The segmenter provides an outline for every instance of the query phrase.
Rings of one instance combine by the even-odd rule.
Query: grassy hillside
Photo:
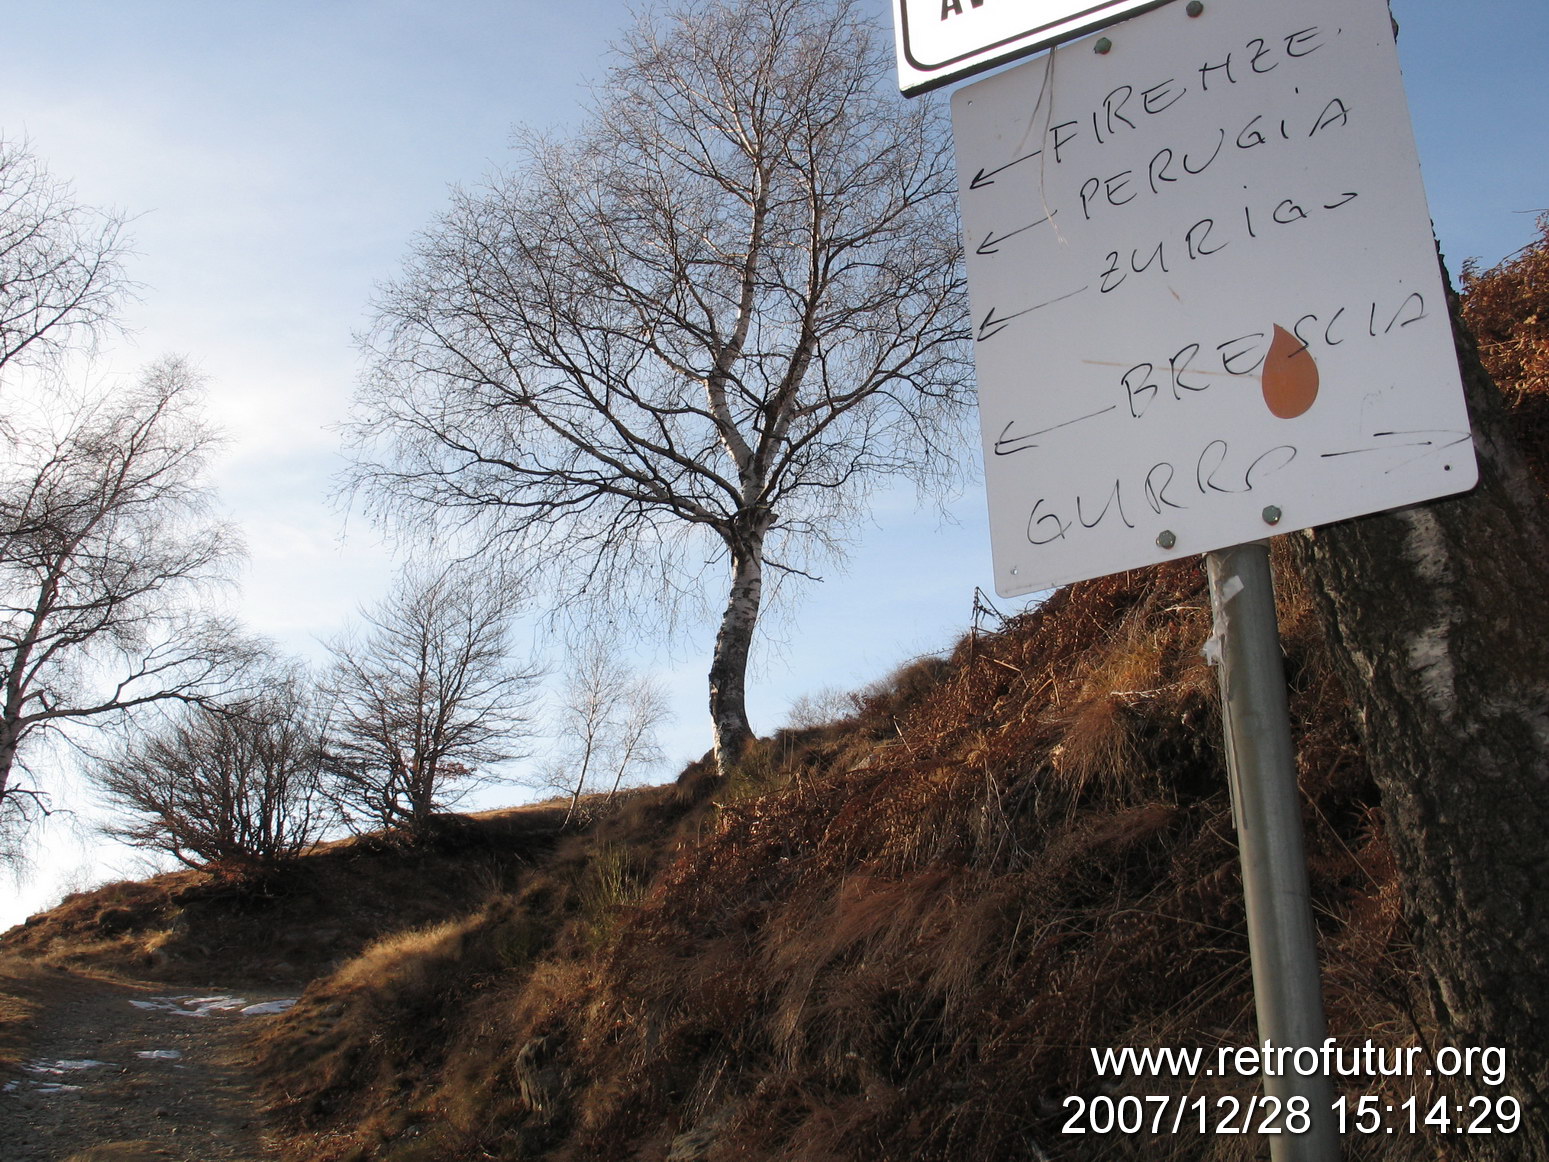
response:
[[[40,993],[40,964],[103,966],[179,979],[311,979],[301,1001],[254,1049],[292,1159],[314,1162],[499,1159],[799,1162],[1044,1159],[1243,1159],[1260,1156],[1260,1139],[1244,1134],[1064,1135],[1067,1096],[1248,1096],[1257,1082],[1229,1077],[1099,1077],[1090,1051],[1117,1046],[1238,1047],[1256,1042],[1236,849],[1221,748],[1214,675],[1199,654],[1211,627],[1203,574],[1196,560],[1071,586],[994,633],[967,636],[946,660],[921,661],[853,697],[847,717],[760,741],[728,784],[697,763],[672,786],[633,793],[563,836],[552,808],[446,820],[435,842],[410,850],[373,838],[332,845],[263,885],[190,872],[83,894],[0,938],[0,953],[24,959],[13,1004],[0,1007],[0,1055]],[[1279,559],[1277,581],[1329,1026],[1343,1042],[1435,1050],[1436,1028],[1406,937],[1396,873],[1376,792],[1358,750],[1304,581]],[[1549,463],[1541,335],[1549,218],[1542,242],[1511,265],[1469,278],[1470,320],[1510,398],[1536,467]],[[1446,1158],[1449,1142],[1424,1133],[1348,1138],[1350,1158]],[[1429,1101],[1430,1079],[1343,1078],[1345,1092]]]
[[[431,840],[414,848],[370,836],[327,844],[294,865],[260,881],[227,875],[219,868],[173,872],[139,882],[119,882],[66,897],[59,905],[0,935],[0,956],[34,965],[106,971],[184,983],[305,982],[354,956],[381,934],[436,921],[479,905],[489,894],[518,882],[528,868],[548,855],[565,809],[544,805],[468,817],[444,816]]]
[[[1253,1137],[1076,1138],[1060,1134],[1065,1094],[1251,1093],[1253,1083],[1215,1078],[1098,1080],[1088,1049],[1124,1045],[1234,1046],[1254,1043],[1248,961],[1212,674],[1199,655],[1210,617],[1197,562],[1073,586],[999,633],[964,639],[947,662],[920,662],[860,696],[850,718],[763,742],[732,786],[716,786],[700,766],[673,787],[640,794],[466,915],[386,938],[313,986],[262,1047],[262,1062],[296,1159],[932,1159],[1254,1157]],[[1331,1024],[1337,1035],[1395,1045],[1424,1044],[1430,1033],[1406,948],[1394,873],[1375,798],[1331,682],[1305,594],[1282,569],[1281,602],[1306,800],[1306,825]],[[1384,1142],[1385,1157],[1403,1157],[1415,1142]]]
[[[1211,618],[1198,561],[1075,585],[997,632],[966,637],[947,660],[921,661],[854,697],[849,717],[761,742],[729,786],[697,763],[672,786],[636,792],[574,834],[557,835],[562,809],[538,808],[445,821],[435,841],[413,849],[370,838],[330,845],[261,885],[191,871],[84,893],[0,938],[0,950],[38,964],[91,966],[191,982],[312,979],[296,1009],[272,1025],[257,1053],[292,1159],[783,1159],[1252,1158],[1253,1136],[1063,1136],[1066,1095],[1249,1095],[1251,1079],[1097,1077],[1089,1050],[1117,1046],[1239,1046],[1255,1042],[1240,888],[1211,671],[1199,655]],[[1408,951],[1383,819],[1332,681],[1307,593],[1281,561],[1280,598],[1330,1023],[1337,1036],[1401,1046],[1430,1044],[1433,1030]],[[1405,1135],[1373,1142],[1372,1158],[1436,1157],[1434,1142]],[[1402,1102],[1411,1083],[1359,1077],[1351,1086]]]

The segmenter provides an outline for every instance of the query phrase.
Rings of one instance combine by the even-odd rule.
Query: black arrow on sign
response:
[[[1110,406],[1034,432],[1012,435],[1010,429],[1016,421],[1011,421],[1006,424],[993,446],[993,453],[999,457],[1037,448],[1037,444],[1029,442],[1037,437],[1106,413],[1115,410],[1117,405]]]
[[[1374,452],[1392,451],[1410,448],[1427,448],[1439,452],[1466,442],[1471,438],[1471,433],[1442,429],[1437,430],[1389,431],[1371,433],[1373,439],[1409,436],[1432,436],[1451,437],[1442,440],[1424,439],[1325,453],[1321,454],[1322,458],[1330,458]],[[1420,452],[1384,470],[1386,474],[1428,456],[1433,452]],[[1446,469],[1450,470],[1450,465],[1444,465]]]
[[[1041,154],[1041,149],[1017,158],[993,170],[979,169],[970,182],[969,189],[977,189],[990,184],[994,184],[994,176],[1015,165]]]
[[[986,237],[976,249],[976,253],[983,255],[998,253],[999,243],[1051,219],[1058,211],[1054,210],[1047,215],[1023,227],[1011,231],[1005,234],[997,236],[992,232],[988,233]]]
[[[1333,452],[1322,453],[1320,458],[1328,458],[1414,447],[1428,447],[1432,446],[1449,447],[1462,443],[1470,438],[1470,433],[1447,430],[1415,430],[1413,431],[1385,431],[1372,433],[1372,439],[1379,439],[1397,436],[1416,436],[1435,435],[1452,437],[1444,441],[1429,439],[1399,443],[1393,443]]]
[[[1004,330],[1010,321],[1047,306],[1069,298],[1089,288],[1085,286],[1076,290],[1007,315],[997,317],[993,305],[979,325],[977,341],[983,342]]]

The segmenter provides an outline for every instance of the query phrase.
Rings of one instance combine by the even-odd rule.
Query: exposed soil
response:
[[[276,1157],[265,1142],[256,1090],[241,1061],[241,1043],[263,1016],[264,1003],[284,999],[273,993],[113,981],[60,971],[33,999],[38,1005],[27,1040],[30,1047],[19,1074],[0,1083],[0,1153],[7,1162],[93,1162],[173,1159],[179,1162],[255,1162]]]

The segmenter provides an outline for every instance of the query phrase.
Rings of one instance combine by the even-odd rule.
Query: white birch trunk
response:
[[[733,577],[727,604],[716,639],[709,677],[709,698],[717,773],[724,779],[740,759],[753,735],[746,711],[745,691],[747,670],[753,636],[762,603],[763,567],[762,549],[763,533],[760,529],[732,552]]]

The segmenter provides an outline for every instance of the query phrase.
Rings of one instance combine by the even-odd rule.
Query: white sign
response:
[[[997,590],[1007,597],[1446,495],[1472,487],[1477,475],[1444,295],[1385,0],[1208,0],[1199,19],[1171,4],[1108,30],[1108,53],[1085,40],[955,93],[953,103]]]
[[[1030,53],[1037,49],[1117,21],[1126,15],[1166,0],[930,0],[894,0],[894,23],[900,87],[905,94],[914,95]]]

